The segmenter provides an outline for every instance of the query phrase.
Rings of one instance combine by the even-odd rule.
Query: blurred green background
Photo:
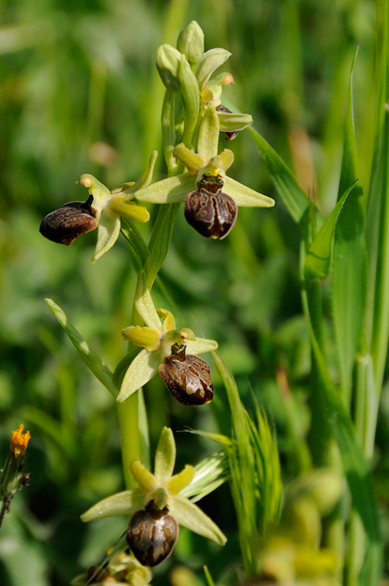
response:
[[[37,232],[42,217],[67,201],[87,199],[85,189],[75,183],[81,173],[92,173],[110,188],[141,176],[152,150],[161,148],[159,120],[163,89],[154,65],[156,49],[163,41],[174,44],[180,29],[195,18],[205,31],[206,49],[220,46],[233,52],[225,67],[234,77],[236,83],[224,92],[242,111],[253,114],[255,127],[294,170],[304,188],[327,214],[336,199],[349,72],[356,45],[360,44],[355,85],[356,113],[362,173],[367,181],[371,143],[375,25],[374,0],[176,0],[172,2],[144,0],[3,0],[0,6],[0,455],[5,460],[11,433],[22,421],[32,433],[26,466],[32,475],[31,486],[15,498],[0,534],[0,585],[62,586],[104,554],[104,548],[115,541],[127,523],[125,519],[107,520],[84,526],[78,516],[95,501],[123,488],[118,427],[113,399],[91,375],[44,304],[44,297],[52,297],[67,313],[70,320],[113,370],[127,350],[119,331],[129,325],[137,264],[123,239],[95,265],[91,264],[96,234],[88,234],[68,248],[47,241]],[[278,200],[274,210],[241,209],[234,230],[223,243],[201,239],[179,215],[171,248],[161,274],[167,295],[155,286],[155,304],[173,310],[179,324],[220,342],[221,354],[237,378],[243,401],[249,406],[253,395],[262,403],[276,425],[285,480],[306,468],[305,440],[310,426],[309,393],[310,359],[308,337],[302,315],[298,283],[298,248],[300,235],[277,196],[249,133],[242,131],[233,143],[220,142],[236,154],[231,176]],[[168,584],[168,574],[177,564],[184,563],[200,574],[205,562],[217,581],[233,582],[232,569],[239,561],[236,522],[227,486],[201,503],[230,538],[225,550],[183,531],[173,557],[157,571],[152,584]],[[216,378],[216,397],[212,405],[189,410],[174,401],[155,377],[144,393],[149,414],[151,442],[154,447],[163,424],[171,425],[174,431],[190,428],[229,431],[225,394]],[[385,390],[378,428],[375,480],[383,508],[388,503],[389,439],[389,392]],[[195,463],[215,447],[188,434],[177,434],[178,464]],[[165,171],[161,156],[157,175],[163,178]],[[151,223],[139,228],[147,239]]]

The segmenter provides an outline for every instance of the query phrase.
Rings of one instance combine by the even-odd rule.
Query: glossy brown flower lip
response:
[[[171,555],[178,537],[179,529],[178,525],[174,518],[170,515],[166,506],[162,511],[156,506],[152,500],[145,508],[134,513],[130,520],[126,537],[127,542],[137,560],[143,565],[151,567],[155,567],[163,562]]]
[[[48,239],[54,242],[66,245],[69,245],[78,237],[97,228],[98,224],[95,211],[92,206],[94,196],[90,196],[86,202],[78,202],[78,201],[67,203],[56,210],[48,214],[43,220],[40,226],[39,230],[42,235]]]
[[[234,200],[228,195],[223,192],[221,188],[215,193],[209,191],[201,188],[199,190],[189,193],[185,201],[184,213],[186,220],[198,233],[207,238],[224,239],[232,229],[237,218],[238,210]]]
[[[180,348],[172,347],[172,354],[165,358],[164,362],[159,367],[159,372],[168,389],[176,400],[185,405],[203,405],[212,401],[214,392],[209,365],[201,358],[194,355],[186,354],[186,347],[184,343]]]

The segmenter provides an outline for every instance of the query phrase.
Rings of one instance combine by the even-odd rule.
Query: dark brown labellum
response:
[[[225,138],[229,141],[234,139],[239,133],[239,131],[233,131],[231,132],[224,132]],[[231,111],[227,108],[221,105],[219,105],[216,109],[217,111],[227,113],[231,113]]]
[[[185,207],[184,212],[187,222],[202,235],[207,238],[211,237],[219,239],[225,238],[233,227],[236,220],[238,210],[234,200],[220,189],[215,193],[211,193],[201,187],[198,191],[194,191],[188,194],[185,201]]]
[[[173,344],[171,355],[165,358],[164,363],[159,366],[159,372],[169,390],[176,400],[185,405],[202,405],[212,401],[214,393],[213,385],[211,379],[209,366],[204,360],[194,355],[186,355],[185,346],[181,346],[178,350]]]
[[[90,196],[86,202],[73,202],[65,204],[58,209],[48,214],[42,222],[39,229],[42,235],[54,242],[69,245],[78,237],[97,228],[98,222],[95,216],[95,212],[91,206],[94,196]]]
[[[158,565],[168,558],[172,552],[178,536],[178,526],[176,521],[168,512],[167,508],[161,510],[151,501],[144,510],[137,511],[131,518],[128,528],[126,539],[128,544],[137,560],[143,565],[153,567]]]

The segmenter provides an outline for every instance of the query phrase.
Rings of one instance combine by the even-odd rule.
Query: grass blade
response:
[[[358,50],[357,48],[352,62],[344,139],[343,152],[338,198],[353,181],[355,186],[350,195],[345,201],[339,214],[335,229],[333,261],[332,302],[342,389],[345,403],[349,409],[351,399],[352,372],[356,353],[360,342],[366,305],[367,287],[367,251],[365,237],[365,211],[364,192],[361,183],[357,180],[360,174],[356,146],[353,111],[353,78]]]
[[[326,407],[326,416],[333,434],[338,444],[343,463],[345,473],[351,493],[353,505],[360,516],[363,523],[368,540],[367,557],[368,562],[375,561],[371,569],[375,578],[371,582],[372,586],[377,582],[382,563],[382,548],[380,526],[377,503],[375,496],[369,467],[356,437],[354,427],[341,398],[329,374],[325,360],[314,333],[311,323],[306,291],[302,290],[302,297],[304,312],[307,319],[311,343],[319,380],[321,384]]]
[[[366,231],[366,238],[369,261],[369,281],[368,304],[366,319],[367,340],[374,363],[375,384],[377,396],[380,395],[388,345],[389,327],[389,305],[387,299],[387,292],[389,288],[389,111],[386,110],[383,130],[378,153],[378,157],[368,201]]]
[[[260,153],[272,176],[273,181],[278,192],[285,204],[291,216],[300,226],[304,226],[311,204],[310,200],[298,183],[292,172],[275,151],[260,134],[253,129],[249,128]]]
[[[305,258],[304,269],[304,275],[305,279],[325,279],[328,275],[330,271],[332,252],[332,247],[333,237],[338,219],[342,209],[350,193],[356,185],[355,181],[345,192],[319,230],[308,250]]]

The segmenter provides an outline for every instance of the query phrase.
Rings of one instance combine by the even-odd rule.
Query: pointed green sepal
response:
[[[120,233],[120,218],[112,215],[107,211],[104,208],[100,217],[98,228],[98,236],[94,255],[91,262],[94,262],[100,258],[109,250],[110,250],[117,240]]]
[[[141,201],[164,204],[167,203],[176,203],[185,201],[187,194],[195,189],[195,178],[188,173],[185,173],[177,176],[168,178],[158,182],[137,192],[134,194],[137,199]]]
[[[225,178],[225,185],[223,191],[232,197],[238,206],[247,207],[272,207],[275,205],[275,201],[271,198],[253,190],[227,176]]]
[[[213,340],[202,338],[196,338],[193,340],[189,339],[185,340],[187,354],[193,354],[195,355],[216,350],[218,347],[218,343]]]
[[[220,132],[231,132],[243,130],[249,126],[253,123],[253,119],[251,115],[247,114],[218,112],[217,115],[219,120],[220,128]]]
[[[220,545],[224,545],[226,543],[227,539],[217,525],[198,507],[186,498],[177,495],[174,499],[171,509],[171,514],[179,524],[198,534],[203,536],[215,542]]]
[[[81,520],[84,522],[105,518],[117,516],[127,516],[129,517],[135,512],[143,507],[144,495],[138,488],[133,490],[120,492],[115,494],[100,501],[93,506],[81,515]]]
[[[161,363],[161,357],[159,352],[150,352],[146,350],[142,350],[134,359],[124,376],[120,392],[117,398],[117,402],[122,402],[147,383],[158,371],[159,364]]]
[[[201,59],[198,64],[196,70],[196,75],[200,89],[201,91],[214,71],[222,65],[231,55],[229,51],[219,48],[215,48],[206,52]]]
[[[200,128],[198,144],[198,152],[208,160],[217,155],[218,151],[219,134],[220,130],[219,119],[218,115],[214,107],[208,107],[205,112]]]
[[[139,272],[138,276],[135,294],[135,307],[139,314],[145,322],[146,326],[158,329],[160,331],[162,331],[162,324],[154,305],[148,285],[147,287],[146,272],[144,268]]]
[[[159,485],[164,485],[168,478],[172,476],[175,464],[176,456],[176,447],[172,429],[165,427],[162,430],[155,456],[155,460],[154,473]]]

